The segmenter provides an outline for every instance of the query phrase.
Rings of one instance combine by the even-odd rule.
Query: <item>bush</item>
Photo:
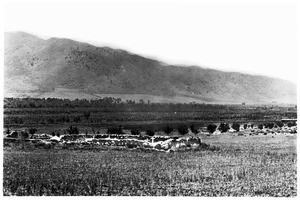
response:
[[[155,135],[155,131],[151,130],[147,130],[146,133],[148,136],[154,136]]]
[[[240,129],[240,124],[236,123],[233,123],[232,128],[238,132]]]
[[[165,126],[167,127],[164,127],[163,131],[167,134],[169,135],[173,130],[173,128],[169,126]]]
[[[221,123],[218,129],[223,133],[224,132],[226,132],[230,129],[229,124],[225,123]]]
[[[217,126],[214,124],[210,124],[207,126],[207,130],[210,132],[208,133],[212,133],[216,130]]]

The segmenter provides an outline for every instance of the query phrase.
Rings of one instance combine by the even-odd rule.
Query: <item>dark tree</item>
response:
[[[185,125],[179,125],[177,128],[178,132],[182,135],[184,135],[188,133],[188,127]]]
[[[262,130],[263,128],[263,124],[259,124],[258,127],[258,128]]]
[[[240,129],[240,124],[236,123],[233,123],[232,128],[238,132]]]
[[[173,128],[169,126],[167,126],[163,128],[163,130],[168,136],[173,130]]]
[[[277,126],[281,128],[281,126],[282,128],[284,124],[280,121],[276,122]]]
[[[54,137],[56,135],[55,132],[52,132],[51,136],[52,135]]]
[[[14,138],[18,138],[19,137],[19,133],[16,131],[15,131],[11,133],[10,137]]]
[[[131,134],[134,135],[140,135],[140,130],[136,129],[131,129]]]
[[[272,129],[274,127],[274,123],[272,122],[268,123],[266,123],[265,126],[266,127],[270,129]]]
[[[78,135],[79,133],[79,131],[77,127],[75,126],[71,126],[67,129],[67,133],[71,135]]]
[[[108,134],[115,134],[119,135],[123,134],[122,128],[120,124],[119,127],[112,127],[108,128],[107,133]]]
[[[7,135],[11,134],[9,133],[11,132],[9,127],[7,127],[5,133]]]
[[[31,136],[32,138],[33,136],[37,131],[38,130],[34,128],[30,128],[28,131]]]
[[[208,133],[212,133],[216,130],[217,126],[214,124],[210,124],[207,126],[207,130],[210,132]]]
[[[288,122],[287,125],[289,127],[296,126],[296,123],[294,122]]]
[[[224,132],[226,132],[230,129],[229,124],[225,123],[221,123],[218,129],[223,133]]]
[[[88,111],[84,111],[83,116],[84,114],[84,116],[87,121],[90,117],[91,113]]]
[[[48,120],[48,124],[53,124],[55,122],[53,118],[49,117],[51,118],[48,118],[47,122]]]
[[[20,133],[21,139],[24,139],[22,140],[27,139],[29,138],[29,136],[28,132],[24,131],[21,131]]]
[[[154,136],[155,135],[155,131],[149,129],[149,130],[146,131],[146,134],[149,136]]]
[[[190,126],[191,132],[193,132],[195,134],[199,133],[198,129],[194,127],[196,126],[192,125]]]
[[[75,116],[73,119],[74,122],[77,123],[81,122],[81,120],[80,116]]]
[[[247,129],[248,125],[246,124],[244,124],[244,129]]]

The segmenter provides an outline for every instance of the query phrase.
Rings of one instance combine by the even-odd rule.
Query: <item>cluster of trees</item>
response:
[[[33,136],[37,131],[37,129],[35,128],[29,128],[28,130],[24,130],[19,132],[16,131],[12,132],[11,131],[9,127],[6,127],[5,134],[8,135],[13,138],[28,139],[33,137]]]
[[[4,123],[9,125],[14,124],[58,124],[62,123],[77,124],[100,124],[104,122],[108,122],[117,121],[121,123],[123,121],[146,121],[150,120],[173,121],[173,120],[180,121],[190,120],[207,121],[236,121],[240,119],[251,121],[258,120],[268,120],[279,119],[283,117],[290,118],[296,118],[297,114],[296,109],[290,111],[283,107],[276,110],[264,109],[264,107],[258,107],[261,109],[255,109],[256,107],[236,105],[221,105],[199,104],[151,103],[146,103],[143,101],[136,102],[131,100],[123,101],[119,98],[106,97],[106,98],[94,100],[74,100],[50,98],[45,99],[31,98],[26,98],[22,99],[16,98],[4,98]],[[222,126],[221,131],[227,128]]]
[[[163,126],[162,131],[167,135],[171,135],[176,129],[179,134],[183,135],[188,134],[189,130],[196,135],[199,131],[193,124],[189,126],[185,124],[179,124],[175,129],[169,125]],[[28,138],[32,138],[35,133],[37,132],[37,128],[30,128],[24,131],[18,132],[14,131],[13,134],[7,125],[6,127],[5,134],[9,135],[14,138],[21,138],[25,139]],[[207,131],[210,133],[216,132],[217,128],[221,132],[227,132],[230,128],[229,124],[225,123],[221,123],[218,128],[216,124],[207,124]],[[265,127],[270,129],[279,127],[283,127],[285,125],[280,121],[275,122],[267,122],[259,124],[258,125],[259,130]],[[109,127],[107,130],[107,134],[113,134],[120,135],[124,134],[123,128],[120,124],[119,126]],[[78,135],[79,131],[78,127],[71,125],[64,132],[71,135]],[[134,128],[130,131],[132,135],[141,135],[141,129]],[[149,136],[154,136],[156,131],[152,128],[145,131],[145,134]],[[233,123],[231,127],[232,128],[237,131],[239,131],[241,125],[238,123]],[[287,127],[296,126],[296,122],[287,122]],[[60,136],[60,133],[52,132],[52,136]],[[244,129],[248,128],[248,124],[242,124]],[[251,128],[253,128],[255,124],[250,124]],[[89,114],[86,114],[86,117],[89,117]],[[94,129],[92,133],[95,133]],[[88,134],[87,132],[86,130],[86,134]]]
[[[217,128],[218,128],[219,131],[223,133],[223,132],[227,132],[230,128],[229,124],[225,123],[221,123],[219,127],[217,127],[218,126],[214,124],[210,124],[207,126],[207,130],[211,133],[215,132]],[[258,124],[258,129],[268,128],[270,129],[279,127],[280,128],[284,126],[284,124],[280,121],[276,121],[278,122],[269,122]],[[233,129],[236,131],[239,131],[241,126],[239,123],[233,123],[231,127]],[[295,126],[296,126],[296,122],[288,122],[287,125],[288,127]],[[246,129],[248,128],[248,124],[242,124],[243,128]],[[251,124],[250,127],[253,128],[254,126],[254,124]]]
[[[133,109],[137,109],[146,111],[157,110],[171,111],[175,110],[180,111],[195,110],[195,109],[199,111],[205,109],[217,109],[228,110],[243,109],[245,108],[238,105],[225,105],[197,103],[151,103],[150,100],[146,102],[142,99],[138,101],[130,100],[125,101],[120,98],[109,97],[105,97],[101,99],[94,99],[90,100],[82,99],[68,100],[70,99],[44,98],[4,98],[4,108],[56,108],[54,107],[63,108],[76,108],[80,107],[91,108],[100,108],[102,107],[107,108],[112,107],[116,110],[125,110],[129,108]]]

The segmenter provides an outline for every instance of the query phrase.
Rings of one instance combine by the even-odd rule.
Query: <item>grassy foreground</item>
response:
[[[155,196],[159,195],[192,196],[296,196],[297,189],[296,164],[296,135],[252,136],[236,136],[225,134],[227,135],[203,136],[202,140],[206,143],[219,147],[220,151],[197,151],[168,153],[121,150],[84,151],[78,150],[43,150],[37,149],[28,151],[12,149],[4,149],[4,162],[3,183],[4,195],[136,195],[150,195]]]

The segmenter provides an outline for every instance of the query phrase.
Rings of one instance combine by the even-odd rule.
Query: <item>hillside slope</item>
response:
[[[155,60],[150,59],[121,50],[113,49],[106,47],[99,47],[67,39],[52,38],[45,40],[24,32],[5,33],[5,65],[4,69],[5,83],[5,97],[53,97],[73,99],[78,98],[85,98],[89,99],[110,96],[124,97],[126,99],[150,99],[157,102],[192,102],[190,101],[209,103],[269,103],[273,102],[282,103],[296,103],[296,86],[288,81],[260,76],[256,76],[232,72],[226,72],[198,67],[188,67],[167,65]]]

